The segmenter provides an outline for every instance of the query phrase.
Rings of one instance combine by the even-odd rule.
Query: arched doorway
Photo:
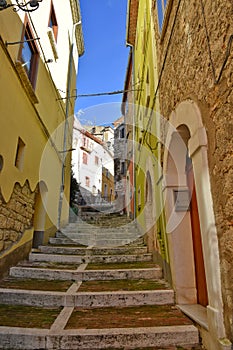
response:
[[[186,159],[186,163],[187,185],[189,190],[190,196],[190,216],[192,232],[193,248],[194,255],[195,275],[196,286],[197,294],[197,304],[204,306],[208,306],[208,300],[206,280],[206,275],[205,271],[203,253],[201,236],[199,215],[196,194],[195,182],[193,168],[192,159],[187,155]]]
[[[36,197],[35,202],[35,209],[33,223],[34,229],[32,247],[36,249],[40,246],[38,245],[43,245],[46,214],[46,210],[47,192],[47,187],[45,183],[41,181],[38,185]]]
[[[223,319],[223,311],[218,240],[211,191],[208,161],[207,134],[202,122],[201,112],[195,102],[188,100],[180,103],[171,114],[168,121],[163,160],[163,189],[167,227],[167,233],[172,279],[176,295],[176,303],[182,305],[192,305],[191,311],[194,305],[199,304],[197,310],[206,306],[205,311],[207,325],[210,335],[209,340],[214,343],[213,348],[218,348],[217,339],[226,337]],[[202,246],[203,260],[200,264],[204,269],[206,275],[205,279],[208,298],[202,296],[200,292],[202,288],[198,286],[198,279],[202,274],[199,269],[197,261],[202,261],[196,254],[195,245]],[[200,229],[199,242],[195,243],[194,233],[196,224]],[[190,188],[192,193],[190,206]],[[188,315],[192,317],[192,310]]]
[[[208,303],[206,276],[204,262],[199,213],[196,192],[195,179],[192,159],[189,155],[189,141],[191,137],[189,129],[186,125],[180,125],[173,131],[170,148],[168,162],[169,175],[173,181],[174,189],[173,187],[174,205],[170,230],[177,230],[177,235],[184,240],[184,248],[188,256],[177,247],[178,251],[185,259],[179,258],[179,262],[183,264],[189,264],[190,269],[185,268],[188,275],[187,282],[183,281],[181,276],[177,276],[177,286],[179,292],[184,286],[183,294],[181,298],[181,302],[194,303],[207,307]],[[179,287],[179,277],[181,285]]]

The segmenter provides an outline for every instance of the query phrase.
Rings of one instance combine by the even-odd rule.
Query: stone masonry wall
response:
[[[26,229],[32,228],[32,222],[34,211],[35,193],[31,191],[27,182],[26,182],[22,189],[18,183],[17,183],[14,188],[12,195],[8,203],[5,202],[1,194],[0,195],[0,259],[2,253],[8,249],[14,244],[19,241]]]
[[[159,66],[159,72],[163,69],[159,88],[161,109],[162,115],[167,118],[178,103],[187,99],[192,99],[197,103],[201,111],[204,125],[206,129],[208,138],[208,156],[211,185],[219,243],[225,317],[228,335],[233,342],[233,276],[232,272],[233,268],[233,45],[230,38],[233,33],[233,1],[229,0],[174,0],[165,35],[162,41],[157,30],[158,26],[157,21],[156,6],[154,14],[157,35]],[[164,58],[166,63],[163,68]]]

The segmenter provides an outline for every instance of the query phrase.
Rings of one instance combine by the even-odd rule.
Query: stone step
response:
[[[42,291],[30,290],[20,290],[3,288],[5,289],[0,288],[0,304],[2,304],[32,306],[43,307],[61,307],[59,306],[68,307],[121,307],[149,305],[161,305],[174,304],[174,294],[173,290],[138,291],[88,292],[67,293],[63,292]]]
[[[85,271],[75,270],[43,269],[38,268],[16,267],[12,267],[10,270],[10,276],[22,278],[28,278],[52,280],[68,280],[79,281],[102,280],[108,280],[131,279],[158,279],[162,278],[162,273],[161,268],[157,267],[153,268],[140,269],[135,269],[101,270],[83,270]]]
[[[78,225],[75,227],[66,227],[61,231],[66,230],[73,230],[80,231],[80,229],[95,229],[99,230],[101,229],[108,230],[112,231],[110,230],[116,231],[118,228],[118,230],[133,231],[138,231],[138,229],[137,225],[130,223],[122,221],[120,222],[99,222],[94,220],[92,221],[86,222]]]
[[[84,254],[93,255],[116,255],[133,254],[131,255],[140,254],[146,254],[147,252],[147,247],[122,247],[110,248],[106,247],[100,248],[95,248],[89,249],[76,247],[50,246],[39,246],[39,250],[43,253],[50,254],[54,254],[75,255],[86,255]]]
[[[61,232],[80,232],[83,230],[87,231],[92,232],[93,230],[99,232],[102,230],[112,232],[118,232],[118,231],[122,232],[126,232],[130,231],[135,232],[139,232],[138,227],[135,223],[130,223],[122,221],[118,222],[114,222],[112,221],[100,223],[96,222],[96,224],[93,220],[93,222],[79,222],[72,225],[64,226],[66,227],[61,228]]]
[[[101,240],[114,239],[120,239],[124,240],[125,239],[129,239],[131,240],[139,238],[142,235],[138,232],[134,231],[130,232],[122,231],[112,231],[104,232],[103,230],[99,231],[91,230],[93,231],[87,230],[89,231],[82,231],[76,232],[72,231],[62,232],[57,232],[55,237],[58,238],[62,238],[81,239],[88,237],[90,238],[95,237],[95,239]]]
[[[110,220],[112,221],[98,222],[93,221],[91,222],[78,222],[74,225],[69,225],[61,228],[61,231],[80,231],[80,229],[90,229],[88,230],[95,229],[99,229],[103,228],[110,229],[112,228],[130,230],[137,230],[138,228],[138,226],[134,223],[130,223],[123,220],[118,221],[120,222]]]
[[[86,246],[105,247],[118,247],[131,244],[136,240],[139,238],[137,237],[133,237],[132,239],[128,238],[121,239],[116,238],[112,238],[100,239],[99,238],[94,236],[83,235],[75,238],[71,238],[67,236],[66,238],[50,238],[49,240],[49,244],[54,245],[82,245]]]
[[[69,245],[76,246],[74,245],[79,246],[82,244],[78,241],[69,239],[70,238],[61,238],[51,237],[49,240],[49,244],[54,245],[65,246]],[[84,246],[88,246],[90,244],[83,244]]]
[[[78,236],[79,237],[86,235],[92,236],[95,235],[99,238],[102,239],[107,238],[111,238],[111,239],[115,237],[125,239],[135,237],[140,237],[140,232],[136,230],[129,230],[121,229],[121,230],[117,228],[115,229],[111,229],[90,227],[90,228],[81,229],[75,230],[64,230],[56,232],[56,236],[57,238],[66,237],[70,237],[74,238]]]
[[[81,263],[111,263],[132,262],[136,262],[151,261],[152,259],[152,254],[150,253],[134,255],[133,254],[129,255],[94,255],[96,256],[88,255],[83,256],[75,255],[70,255],[52,254],[34,253],[30,253],[29,257],[29,261],[35,261],[39,262],[41,261],[61,263],[68,264],[72,263],[76,264]]]
[[[185,325],[183,326],[144,327],[136,328],[123,328],[101,329],[80,329],[56,331],[37,329],[22,328],[0,327],[0,349],[7,349],[16,350],[30,350],[39,349],[58,350],[77,349],[81,350],[114,349],[126,349],[147,348],[156,346],[160,349],[164,349],[167,347],[177,346],[184,347],[199,344],[198,330],[192,325]]]

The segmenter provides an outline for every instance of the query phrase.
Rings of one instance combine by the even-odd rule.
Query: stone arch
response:
[[[46,185],[42,180],[38,185],[37,187],[37,191],[35,201],[35,209],[33,222],[34,230],[33,237],[32,248],[38,248],[38,246],[43,244],[44,240],[44,235],[46,216],[46,205],[47,199],[48,189]]]
[[[225,336],[225,331],[223,321],[223,309],[221,291],[220,268],[217,234],[213,209],[213,204],[210,185],[207,151],[207,134],[202,122],[201,113],[196,103],[190,100],[181,103],[177,106],[176,110],[171,113],[169,120],[165,145],[164,158],[164,189],[165,209],[167,224],[168,240],[172,277],[173,282],[176,293],[176,302],[179,304],[197,304],[197,293],[195,271],[194,254],[190,211],[186,207],[188,188],[186,169],[186,159],[187,153],[192,162],[196,192],[197,203],[199,215],[201,237],[208,295],[208,304],[206,308],[208,325],[211,335],[211,339],[218,339]],[[180,203],[176,202],[175,193],[182,196]],[[181,206],[180,211],[177,207],[178,203]]]

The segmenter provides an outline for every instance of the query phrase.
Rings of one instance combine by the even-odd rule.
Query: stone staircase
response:
[[[50,243],[55,245],[65,245],[75,243],[87,246],[106,247],[112,247],[125,245],[136,241],[141,238],[141,233],[138,229],[136,222],[131,220],[124,215],[108,214],[91,212],[85,219],[79,217],[75,223],[71,223],[56,234],[56,237],[50,239]]]
[[[123,246],[101,247],[100,240],[96,239],[97,245],[81,246],[78,235],[84,232],[71,225],[62,232],[58,232],[56,238],[50,240],[50,244],[46,246],[40,246],[37,252],[32,252],[27,260],[10,269],[10,275],[0,282],[0,349],[8,350],[31,349],[65,350],[72,349],[86,350],[95,349],[165,349],[169,350],[180,349],[200,349],[198,330],[174,303],[174,292],[162,278],[162,270],[153,263],[151,254],[147,253],[147,249],[143,244],[142,240],[138,239]]]

